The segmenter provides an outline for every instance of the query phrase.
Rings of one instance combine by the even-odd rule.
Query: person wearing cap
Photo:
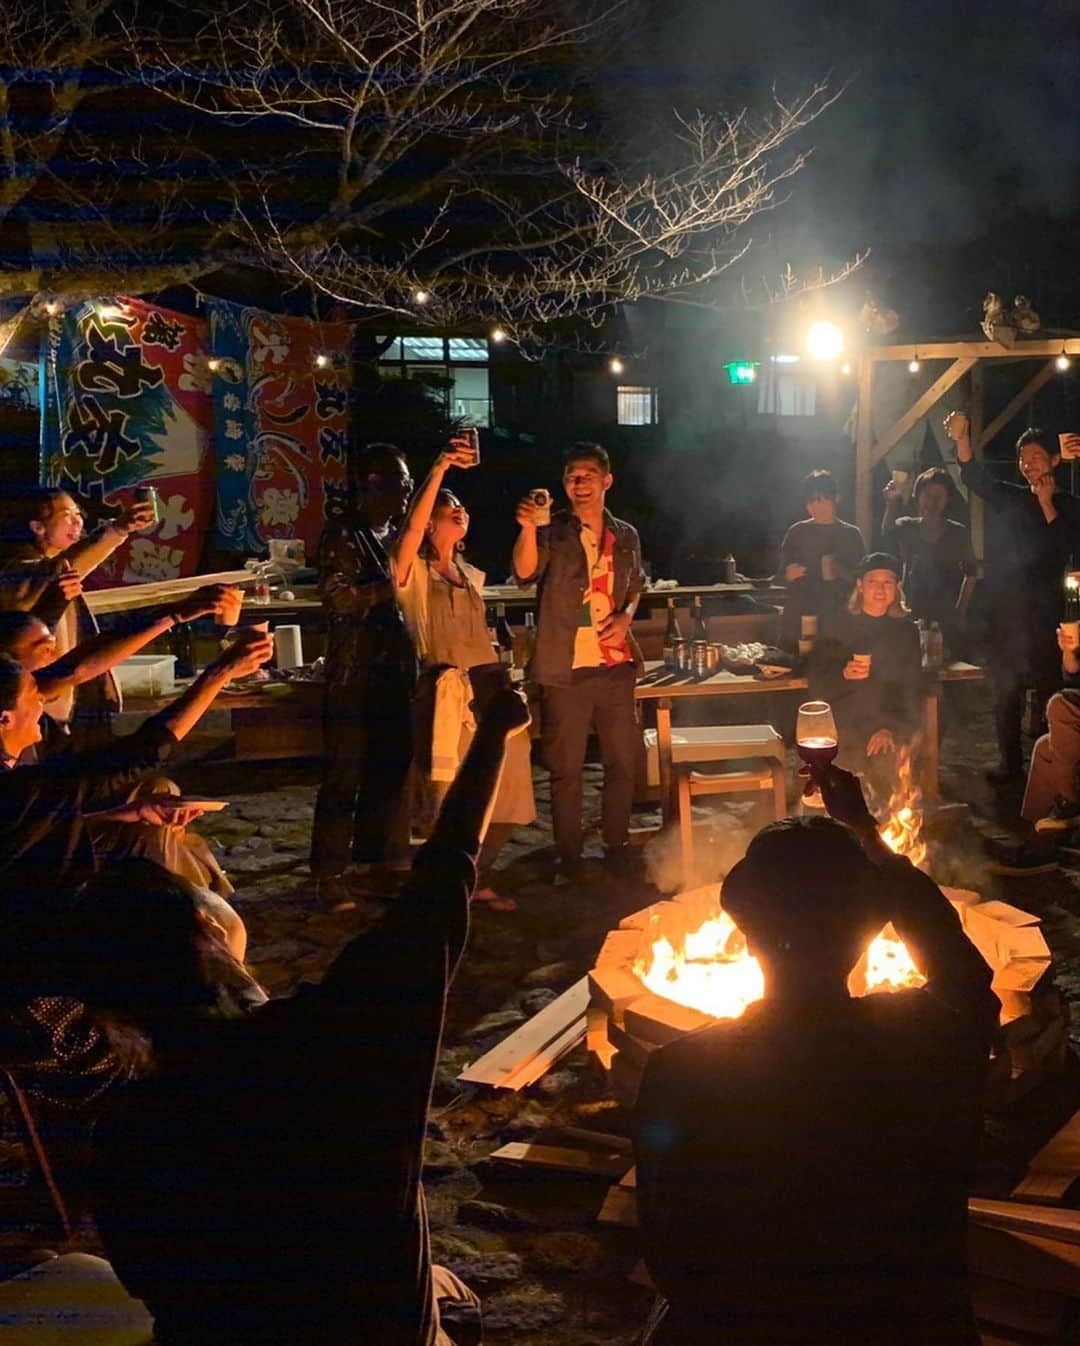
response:
[[[660,1294],[645,1341],[650,1346],[788,1346],[827,1342],[832,1346],[978,1346],[965,1268],[968,1182],[982,1129],[981,1087],[1000,1010],[988,965],[964,934],[957,913],[933,881],[882,844],[855,777],[833,766],[821,783],[829,817],[789,818],[761,830],[723,884],[722,900],[764,971],[765,995],[737,1018],[689,1034],[649,1054],[636,1106],[635,1135],[639,1221],[645,1262]],[[847,976],[868,942],[887,920],[893,923],[927,982],[921,988],[852,998]]]
[[[812,695],[831,703],[839,734],[838,761],[848,769],[862,771],[872,768],[872,777],[884,781],[892,771],[898,750],[915,742],[920,725],[921,650],[917,628],[906,607],[900,582],[901,564],[897,558],[879,551],[864,558],[857,568],[855,585],[846,608],[827,620],[811,654],[808,672]]]
[[[781,619],[780,645],[793,652],[798,648],[803,616],[811,616],[821,620],[842,608],[848,596],[856,567],[867,551],[859,528],[838,518],[838,489],[834,476],[826,469],[814,469],[803,481],[807,517],[797,521],[789,528],[781,543],[778,579],[788,587]]]

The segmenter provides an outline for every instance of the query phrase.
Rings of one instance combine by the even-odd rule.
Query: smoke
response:
[[[730,802],[725,800],[715,809],[710,809],[707,822],[703,821],[704,809],[695,810],[693,870],[684,876],[682,853],[678,826],[669,827],[649,843],[645,852],[646,873],[650,881],[661,893],[669,894],[720,881],[743,856],[749,843],[760,827],[756,800]]]

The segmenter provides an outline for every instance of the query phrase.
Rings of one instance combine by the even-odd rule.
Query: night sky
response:
[[[824,77],[847,87],[841,98],[805,135],[815,151],[811,163],[792,185],[791,202],[756,229],[758,271],[774,260],[835,263],[863,248],[872,253],[856,288],[860,294],[868,285],[900,311],[905,328],[956,334],[976,329],[985,290],[1029,293],[1048,325],[1080,326],[1080,5],[1063,0],[1040,3],[859,3],[843,0],[814,4],[759,0],[742,6],[703,0],[650,4],[611,76],[621,94],[629,83],[637,89],[636,106],[759,106],[774,86],[793,93]]]

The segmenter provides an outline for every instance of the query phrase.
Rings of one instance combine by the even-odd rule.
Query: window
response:
[[[759,382],[758,413],[766,415],[811,417],[815,414],[816,402],[816,381],[812,374],[800,372],[790,368],[767,368]]]
[[[633,426],[652,425],[658,423],[658,396],[656,388],[644,386],[617,386],[617,424],[622,425]]]
[[[406,377],[428,384],[427,392],[433,399],[443,403],[450,417],[485,427],[491,426],[491,408],[488,341],[484,338],[425,336],[397,336],[379,358],[380,375],[384,377]]]

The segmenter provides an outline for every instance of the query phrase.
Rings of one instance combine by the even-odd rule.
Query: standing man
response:
[[[820,620],[841,609],[850,594],[856,568],[865,554],[864,540],[857,526],[838,519],[838,489],[833,475],[825,469],[815,469],[804,480],[807,517],[794,523],[785,535],[780,547],[780,573],[788,589],[781,620],[781,644],[793,653],[798,649],[802,616],[811,616]]]
[[[1037,428],[1022,432],[1016,446],[1018,467],[1025,485],[996,481],[973,453],[967,416],[954,411],[945,423],[948,435],[955,440],[963,485],[981,497],[1001,517],[1009,532],[1008,562],[1000,567],[993,585],[991,663],[995,686],[995,714],[1000,764],[986,775],[994,785],[1021,783],[1023,770],[1021,731],[1024,688],[1035,687],[1042,715],[1049,697],[1061,687],[1061,657],[1056,634],[1064,603],[1064,580],[1072,550],[1080,548],[1080,499],[1058,489],[1053,475],[1061,456],[1052,450],[1052,440]]]
[[[542,690],[544,755],[551,777],[553,827],[561,874],[572,880],[581,877],[582,825],[582,773],[590,728],[596,727],[604,770],[602,825],[607,865],[618,876],[627,870],[629,822],[640,741],[634,702],[637,650],[629,631],[644,581],[637,530],[605,509],[605,497],[613,482],[608,454],[599,444],[583,442],[572,445],[564,457],[563,482],[570,509],[557,512],[549,525],[537,527],[537,507],[528,496],[519,504],[516,517],[521,529],[513,551],[513,570],[519,584],[538,583],[538,640],[529,672]]]
[[[404,796],[412,750],[410,703],[416,680],[416,656],[395,600],[389,554],[414,485],[403,453],[390,443],[369,444],[354,465],[350,506],[344,515],[328,522],[318,547],[319,586],[328,621],[326,667],[324,773],[316,804],[310,863],[321,902],[331,910],[344,910],[355,905],[344,876],[350,862],[404,865],[408,855],[408,816]]]

